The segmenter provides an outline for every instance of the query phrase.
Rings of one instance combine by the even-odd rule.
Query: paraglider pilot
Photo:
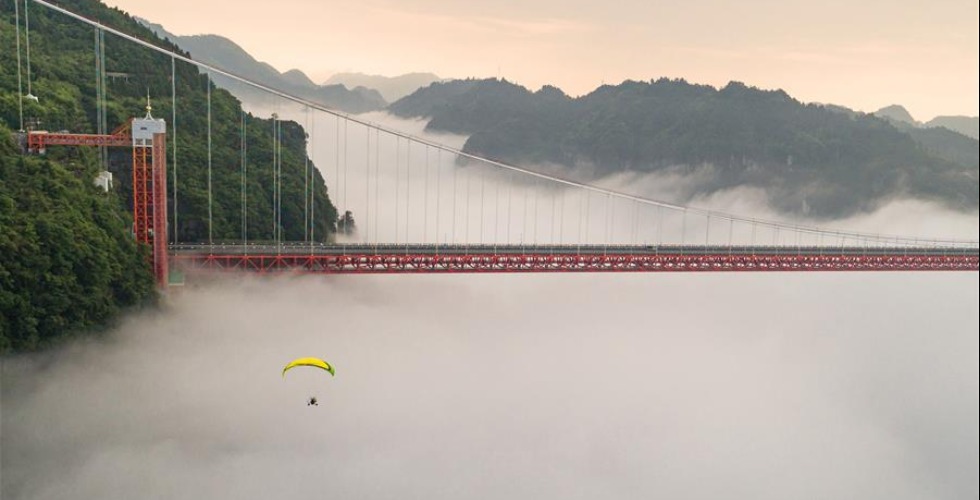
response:
[[[333,367],[325,361],[318,358],[307,357],[305,358],[299,358],[292,361],[285,366],[282,371],[283,379],[288,371],[294,367],[305,366],[318,368],[328,372],[332,377],[335,373]],[[311,396],[308,400],[307,406],[318,406],[318,402],[316,396]]]

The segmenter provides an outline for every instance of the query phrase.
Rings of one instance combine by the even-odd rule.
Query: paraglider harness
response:
[[[315,396],[311,396],[313,397],[310,397],[308,402],[308,406],[318,406],[318,402],[316,397]]]

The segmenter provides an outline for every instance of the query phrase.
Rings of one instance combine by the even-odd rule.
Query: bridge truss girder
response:
[[[467,255],[397,254],[304,255],[296,254],[224,255],[208,254],[177,254],[171,257],[177,264],[190,270],[243,271],[262,273],[310,273],[333,274],[400,273],[478,273],[569,272],[734,272],[787,271],[802,272],[827,271],[978,271],[977,255],[923,255],[907,254],[885,255],[776,255],[720,254],[684,255],[678,254],[641,255],[531,254],[516,255],[474,254]]]

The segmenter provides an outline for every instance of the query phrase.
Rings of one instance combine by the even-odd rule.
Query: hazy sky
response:
[[[474,0],[463,2],[428,0],[366,0],[358,2],[311,0],[231,0],[147,2],[143,0],[106,0],[109,4],[159,23],[179,35],[214,33],[231,38],[256,57],[282,70],[300,68],[318,82],[339,70],[393,75],[415,71],[431,71],[446,77],[501,76],[533,88],[552,83],[577,96],[605,82],[680,76],[694,82],[722,85],[733,79],[766,88],[783,88],[801,100],[838,103],[869,112],[893,103],[903,104],[921,121],[942,114],[978,115],[978,2],[964,0],[828,1],[768,0],[733,2],[718,0],[665,1],[627,0],[613,3],[577,0]]]

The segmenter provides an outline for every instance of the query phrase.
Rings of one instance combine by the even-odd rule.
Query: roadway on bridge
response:
[[[817,256],[836,255],[861,256],[980,256],[980,249],[963,247],[843,246],[839,247],[817,246],[669,245],[498,245],[370,244],[297,244],[258,243],[245,245],[239,244],[186,244],[170,245],[170,252],[175,255],[359,255],[599,255],[725,255]]]

